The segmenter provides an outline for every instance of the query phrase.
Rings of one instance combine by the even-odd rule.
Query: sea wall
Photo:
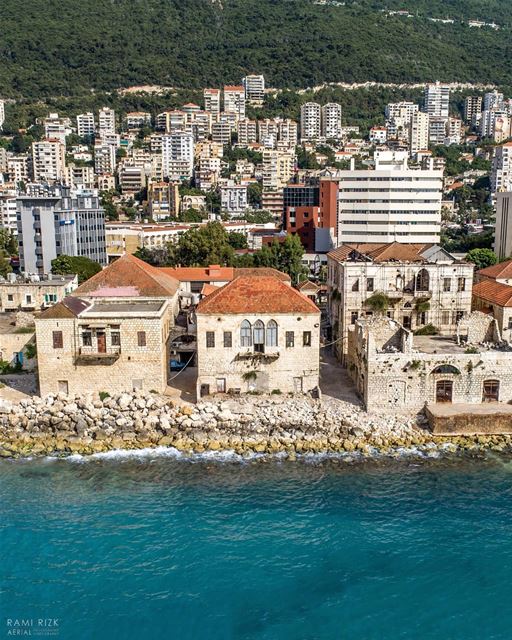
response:
[[[192,406],[187,405],[177,406],[165,396],[135,392],[105,398],[64,396],[60,394],[24,399],[18,404],[0,401],[0,457],[15,457],[33,455],[64,455],[72,453],[90,454],[118,449],[142,449],[160,446],[173,447],[183,452],[200,453],[207,451],[232,451],[241,455],[256,453],[274,454],[283,453],[292,459],[299,454],[357,452],[370,456],[373,450],[385,452],[391,449],[423,446],[430,447],[445,443],[471,448],[478,444],[503,449],[512,444],[512,436],[490,436],[445,438],[432,435],[426,428],[424,417],[369,415],[350,403],[337,402],[329,405],[309,398],[265,398],[253,397],[221,402],[202,402]]]

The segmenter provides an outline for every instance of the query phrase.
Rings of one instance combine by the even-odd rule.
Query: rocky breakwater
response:
[[[202,453],[208,451],[232,451],[243,456],[258,453],[270,454],[285,453],[293,460],[299,454],[356,452],[367,456],[375,451],[390,452],[397,448],[419,447],[432,448],[438,445],[473,448],[482,444],[503,450],[512,440],[506,436],[487,436],[483,439],[434,437],[413,417],[370,416],[351,404],[341,402],[327,405],[309,398],[269,398],[251,397],[178,406],[164,396],[134,392],[101,399],[97,397],[70,397],[59,394],[22,400],[19,404],[0,401],[0,457],[17,457],[33,455],[48,455],[89,454],[119,449],[142,449],[161,446],[172,447],[186,453]]]

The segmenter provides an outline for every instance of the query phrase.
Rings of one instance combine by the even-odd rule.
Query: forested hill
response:
[[[508,0],[366,0],[340,2],[321,0],[327,4],[317,4],[311,0],[89,0],[2,0],[0,11],[0,97],[67,95],[90,89],[109,89],[147,83],[192,88],[238,81],[247,72],[264,72],[269,86],[306,87],[326,82],[359,81],[410,82],[431,80],[509,83],[512,70],[512,3]],[[478,19],[496,23],[500,29],[469,27],[468,21]],[[388,11],[408,10],[412,16],[392,15]],[[453,23],[434,22],[431,18],[453,18]]]

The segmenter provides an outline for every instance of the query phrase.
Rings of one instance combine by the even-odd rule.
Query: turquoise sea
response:
[[[382,460],[363,463],[331,460],[228,462],[175,460],[171,457],[108,457],[91,459],[0,461],[0,638],[10,637],[15,621],[32,620],[31,636],[50,636],[50,630],[37,628],[37,619],[58,620],[52,636],[63,639],[290,640],[395,640],[399,639],[472,640],[511,639],[512,633],[512,462],[506,457]]]

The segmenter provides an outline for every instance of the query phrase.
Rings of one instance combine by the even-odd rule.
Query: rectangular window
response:
[[[207,348],[211,348],[215,347],[215,333],[212,331],[207,331],[206,334],[206,346]]]
[[[83,346],[92,347],[92,333],[89,331],[85,331],[83,332],[82,333],[82,342]]]
[[[359,290],[359,279],[356,279],[353,283],[352,287],[352,291],[354,292],[358,292]]]
[[[352,311],[351,314],[351,324],[355,324],[358,318],[358,312],[356,311]]]
[[[13,301],[13,296],[12,294],[8,294],[7,297],[8,301],[12,301],[11,302]]]
[[[303,346],[308,347],[310,347],[312,343],[311,336],[311,332],[309,331],[304,331],[303,334]]]
[[[137,333],[137,338],[138,346],[141,347],[145,347],[146,345],[146,332],[144,331],[140,331],[138,332]]]
[[[512,329],[512,317],[510,317],[508,321],[508,329]]]
[[[225,348],[231,348],[232,346],[232,332],[230,331],[224,331],[223,337],[224,345]]]
[[[374,279],[373,277],[371,278],[367,278],[367,291],[369,292],[373,292],[374,290]]]
[[[450,323],[450,312],[448,311],[443,311],[441,317],[441,324],[444,325],[449,325]]]
[[[55,349],[59,349],[63,348],[63,335],[62,331],[53,331],[53,348]]]
[[[111,331],[111,345],[114,346],[120,346],[121,344],[120,332],[118,331]],[[143,345],[139,343],[139,347],[140,346],[145,346],[145,341]],[[145,333],[143,332],[138,332],[141,333]]]
[[[451,290],[451,278],[443,278],[443,291],[446,292],[450,292]]]
[[[463,277],[459,277],[458,280],[458,292],[462,292],[465,291],[466,287],[466,279]]]
[[[286,347],[290,347],[288,348],[294,347],[294,332],[292,331],[287,331],[285,335],[286,345]]]

